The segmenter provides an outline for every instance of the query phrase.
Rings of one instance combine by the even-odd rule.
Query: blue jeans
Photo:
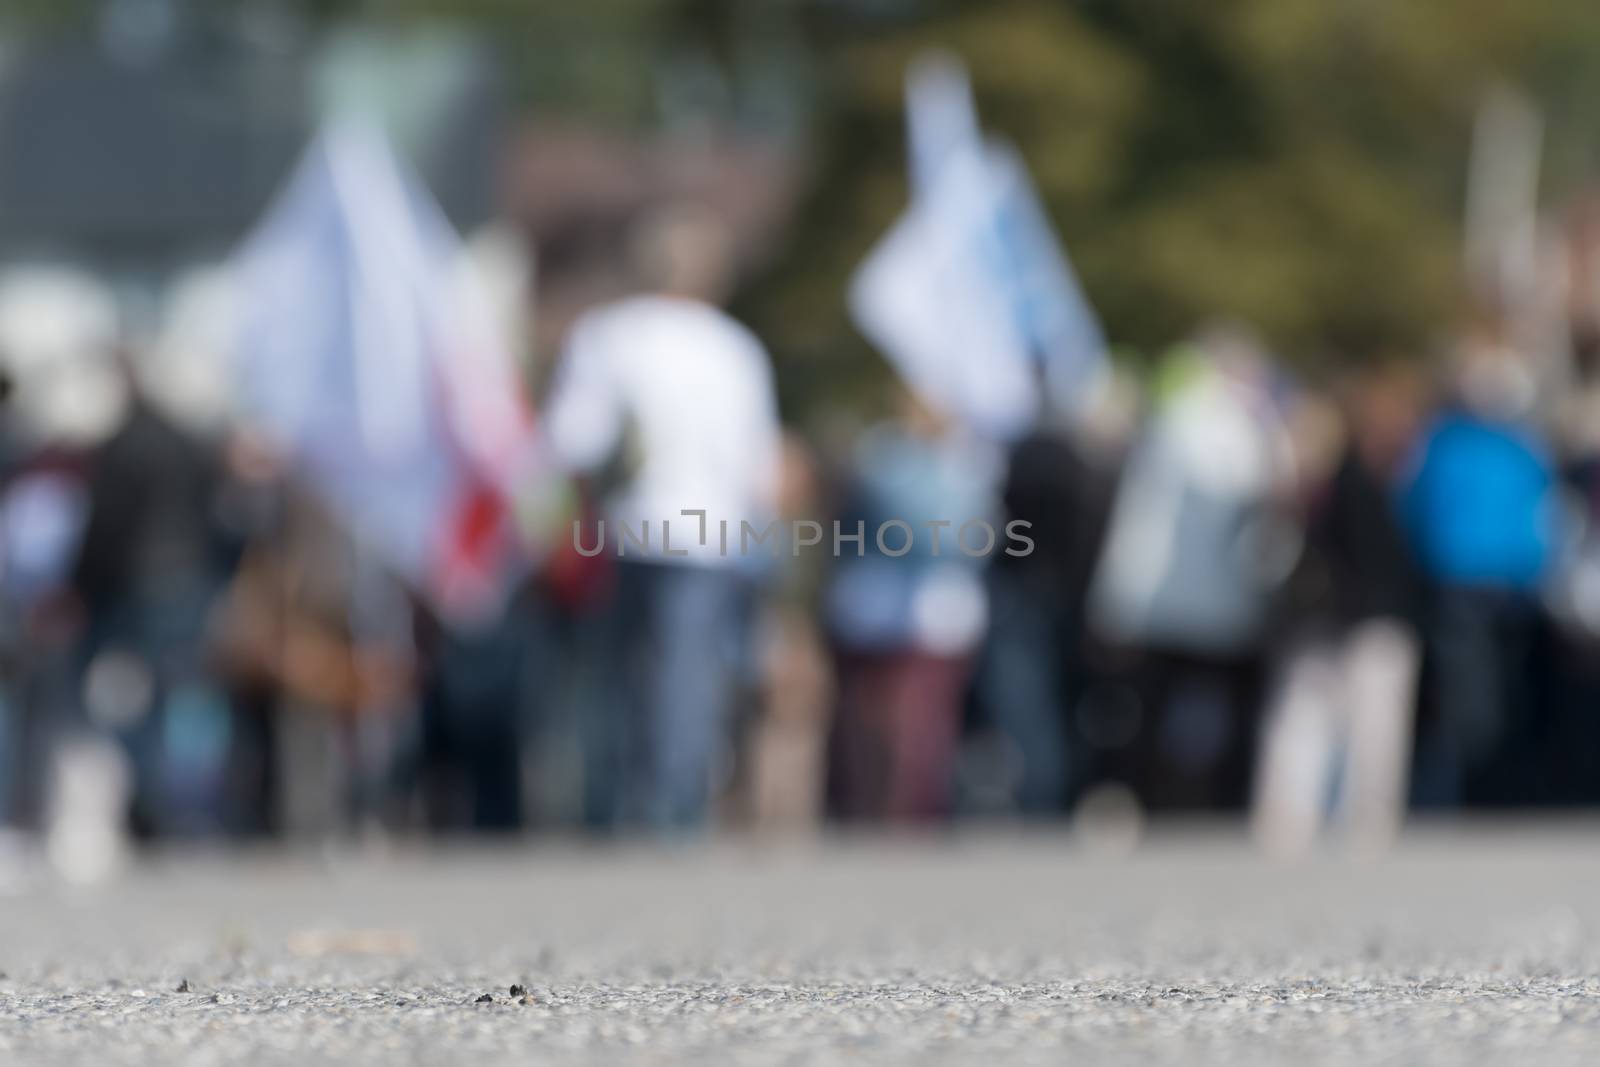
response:
[[[723,568],[622,561],[601,651],[606,663],[606,696],[590,709],[584,729],[587,815],[593,825],[641,824],[660,829],[697,827],[705,822],[717,759],[728,740],[746,667],[752,594],[746,577]]]

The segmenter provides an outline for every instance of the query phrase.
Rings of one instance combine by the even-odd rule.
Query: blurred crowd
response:
[[[439,278],[424,271],[437,226],[368,140],[323,138],[242,259],[232,321],[250,334],[131,332],[114,293],[82,271],[12,271],[0,284],[0,825],[43,833],[61,863],[92,867],[123,839],[530,829],[684,833],[721,825],[798,832],[832,820],[910,825],[963,817],[1053,819],[1081,811],[1247,811],[1265,843],[1292,850],[1330,830],[1381,843],[1411,809],[1600,803],[1600,228],[1580,209],[1548,233],[1529,289],[1488,288],[1439,352],[1345,352],[1323,376],[1295,375],[1241,323],[1211,323],[1158,359],[1110,362],[1065,405],[1042,403],[1020,431],[985,433],[912,373],[846,428],[787,425],[764,344],[722,308],[739,279],[723,212],[708,198],[658,198],[630,212],[605,284],[545,290],[559,275],[562,230],[472,243],[461,255],[540,267],[490,271],[479,319],[529,372],[510,379],[409,358],[410,331],[434,344]],[[555,290],[569,309],[523,327]],[[229,366],[254,401],[222,401]],[[302,375],[297,353],[342,353]]]
[[[714,218],[682,213],[650,223],[639,274],[658,284],[583,313],[572,328],[538,416],[545,546],[489,616],[445,616],[359,544],[265,437],[236,424],[201,435],[147,395],[111,328],[90,329],[96,305],[87,281],[46,277],[6,288],[0,316],[9,343],[102,346],[50,354],[51,366],[94,365],[53,401],[49,376],[28,370],[9,382],[4,425],[0,815],[13,826],[45,826],[80,778],[93,778],[141,836],[252,835],[370,826],[448,829],[806,827],[826,818],[902,822],[980,815],[1064,816],[1089,794],[1118,789],[1144,810],[1245,808],[1273,841],[1309,840],[1326,820],[1382,836],[1409,807],[1600,802],[1600,446],[1595,367],[1600,318],[1580,304],[1569,309],[1573,376],[1555,383],[1493,323],[1476,328],[1434,369],[1415,360],[1353,359],[1333,382],[1294,381],[1240,327],[1211,328],[1166,356],[1142,392],[1118,377],[1087,421],[1037,427],[1004,451],[973,437],[899,387],[893,414],[836,452],[781,426],[762,344],[715,306]],[[728,520],[809,519],[835,537],[719,553],[688,507]],[[975,518],[1025,521],[1030,553],[956,551],[955,528]],[[681,522],[683,550],[646,532],[662,519]],[[872,535],[895,519],[925,536]],[[108,432],[77,446],[78,418]],[[943,553],[924,533],[948,522]]]

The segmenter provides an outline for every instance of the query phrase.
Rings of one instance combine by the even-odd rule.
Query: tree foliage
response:
[[[1255,324],[1287,361],[1312,364],[1380,351],[1420,354],[1451,328],[1461,308],[1460,221],[1472,119],[1484,91],[1497,80],[1518,80],[1533,89],[1550,122],[1546,193],[1551,201],[1592,174],[1600,19],[1582,0],[1513,5],[1467,0],[1082,0],[983,0],[918,6],[899,19],[868,20],[865,7],[834,6],[812,25],[826,96],[816,137],[821,149],[813,193],[780,268],[752,296],[749,309],[801,378],[845,376],[867,358],[844,317],[840,295],[847,273],[905,203],[901,93],[904,65],[920,48],[947,47],[969,62],[985,125],[1016,142],[1029,163],[1067,248],[1113,340],[1148,351],[1171,343],[1206,318],[1231,315]]]
[[[925,47],[946,47],[969,62],[985,126],[1015,142],[1030,166],[1064,242],[1113,341],[1147,351],[1163,347],[1211,316],[1234,316],[1256,324],[1283,358],[1306,365],[1374,351],[1422,353],[1460,314],[1460,222],[1472,117],[1486,87],[1503,78],[1530,88],[1547,117],[1546,203],[1592,179],[1600,145],[1600,6],[1588,0],[801,0],[302,0],[281,4],[312,26],[354,18],[372,22],[446,18],[476,27],[504,47],[511,87],[526,110],[645,130],[663,123],[674,92],[754,129],[794,137],[797,114],[807,193],[796,222],[742,298],[740,309],[773,344],[792,395],[825,399],[839,389],[870,389],[884,372],[848,323],[842,294],[850,272],[906,203],[902,78],[909,59]],[[100,6],[86,0],[16,0],[8,22],[57,27]],[[262,5],[252,0],[175,0],[184,10],[213,19]]]

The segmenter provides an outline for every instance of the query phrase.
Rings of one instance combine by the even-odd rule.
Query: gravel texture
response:
[[[506,848],[155,856],[107,887],[71,891],[37,878],[0,902],[0,1064],[424,1064],[720,1062],[1091,1062],[1595,1063],[1600,1050],[1600,827],[1529,824],[1419,831],[1379,860],[1326,855],[1289,864],[1263,859],[1226,828],[1166,829],[1131,853],[1107,854],[1063,834],[968,833],[919,839],[853,839],[779,845],[725,841],[669,847],[530,842]]]

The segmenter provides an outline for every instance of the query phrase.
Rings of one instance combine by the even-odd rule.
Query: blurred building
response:
[[[90,269],[113,283],[139,319],[166,280],[188,267],[224,257],[261,213],[299,155],[320,114],[355,96],[406,101],[405,114],[390,125],[455,223],[469,227],[481,223],[494,208],[496,151],[502,117],[493,67],[483,50],[459,34],[442,31],[383,37],[369,30],[319,34],[278,5],[254,5],[233,19],[202,7],[161,2],[113,2],[103,6],[91,34],[20,36],[8,42],[0,69],[0,264],[69,263]]]

